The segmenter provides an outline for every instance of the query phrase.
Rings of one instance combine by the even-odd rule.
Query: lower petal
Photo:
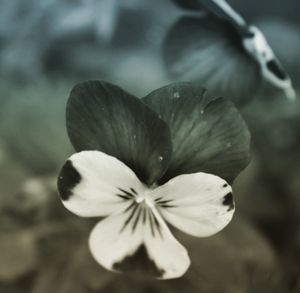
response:
[[[165,223],[158,214],[158,224],[159,234],[158,232],[155,238],[148,228],[145,232],[144,239],[149,256],[150,259],[154,262],[161,274],[158,278],[163,279],[168,279],[179,278],[185,274],[190,265],[190,259],[186,250],[174,237]]]
[[[129,205],[128,211],[115,215],[107,217],[96,225],[90,234],[89,243],[91,253],[97,262],[108,270],[116,271],[120,271],[120,265],[125,259],[130,257],[136,253],[138,249],[142,244],[143,238],[143,232],[140,224],[134,232],[131,225],[126,227],[126,222],[130,216]]]
[[[155,216],[150,208],[137,204],[133,204],[126,209],[123,213],[110,216],[96,225],[90,236],[89,242],[91,253],[99,264],[109,270],[120,272],[135,272],[149,275],[161,279],[168,279],[180,277],[184,274],[190,265],[190,261],[186,249],[175,239],[162,219]]]

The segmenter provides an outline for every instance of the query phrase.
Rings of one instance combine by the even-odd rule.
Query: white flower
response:
[[[156,98],[165,96],[165,108],[162,97],[160,107],[168,125],[138,99],[130,96],[116,87],[106,83],[90,82],[76,87],[71,94],[67,110],[67,124],[70,138],[78,152],[71,156],[64,165],[59,176],[58,187],[64,206],[76,215],[83,217],[104,217],[94,228],[90,235],[89,244],[92,255],[103,266],[109,270],[124,271],[131,269],[141,270],[145,269],[157,278],[167,279],[180,277],[187,271],[190,261],[187,251],[174,237],[168,227],[167,223],[188,234],[198,237],[206,237],[217,233],[229,223],[234,213],[234,206],[231,187],[226,181],[217,175],[209,174],[209,170],[216,170],[215,174],[220,174],[230,182],[245,165],[248,157],[249,136],[244,124],[233,106],[223,99],[204,104],[198,89],[189,84],[176,84],[157,90],[142,100],[153,109],[155,105]],[[223,110],[232,117],[222,118],[214,114]],[[178,130],[177,134],[171,130],[173,121]],[[174,99],[174,92],[179,92],[181,98]],[[229,156],[230,160],[222,158],[222,153]],[[192,146],[191,150],[181,148],[188,145]],[[198,116],[192,115],[194,111],[202,114]],[[234,132],[239,138],[231,138]],[[218,144],[211,143],[218,139]],[[240,142],[241,137],[247,141]],[[206,144],[212,148],[205,149]],[[227,147],[230,139],[231,147]],[[187,115],[186,110],[192,111]],[[224,131],[228,125],[228,132]]]

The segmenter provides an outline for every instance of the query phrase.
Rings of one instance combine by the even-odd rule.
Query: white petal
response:
[[[82,217],[105,216],[122,209],[129,201],[145,190],[145,186],[141,183],[132,170],[123,163],[114,157],[110,156],[98,151],[82,151],[71,156],[63,167],[60,174],[58,182],[58,187],[64,206],[72,212]]]
[[[148,253],[149,257],[155,264],[162,274],[163,275],[158,278],[163,279],[170,279],[177,278],[183,276],[186,272],[190,265],[190,259],[186,250],[174,237],[165,223],[160,217],[161,216],[155,215],[158,222],[159,231],[153,236],[153,235],[150,229],[145,230],[145,234],[144,239]]]
[[[191,174],[178,176],[169,181],[165,184],[153,190],[152,195],[159,211],[168,222],[177,228],[191,235],[199,237],[206,237],[215,234],[224,228],[231,221],[234,211],[234,205],[232,197],[232,189],[224,180],[219,177],[210,174],[202,173]]]
[[[92,231],[89,240],[90,250],[96,261],[108,270],[118,271],[120,270],[119,265],[123,261],[136,253],[137,249],[141,246],[143,239],[143,229],[142,225],[137,225],[134,231],[133,228],[133,222],[137,215],[137,208],[132,217],[133,209],[139,206],[135,205],[134,207],[128,208],[126,212],[110,216],[98,223]],[[131,220],[128,224],[128,220],[131,215]]]
[[[125,213],[110,216],[99,223],[92,231],[89,242],[92,254],[99,264],[110,270],[129,272],[133,271],[153,276],[162,279],[167,279],[180,277],[185,273],[189,266],[190,262],[186,249],[174,238],[166,225],[161,219],[157,219],[153,214],[150,208],[142,204],[133,203],[133,205],[128,207]]]

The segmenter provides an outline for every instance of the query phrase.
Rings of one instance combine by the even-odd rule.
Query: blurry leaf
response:
[[[14,194],[21,188],[22,184],[27,177],[30,176],[28,170],[13,156],[7,151],[5,143],[0,140],[0,207],[4,205],[10,198]]]
[[[38,86],[15,89],[12,97],[1,96],[1,103],[3,99],[4,106],[0,110],[0,135],[5,145],[5,150],[17,161],[30,171],[35,172],[41,175],[41,173],[56,172],[61,163],[71,152],[71,146],[68,141],[66,131],[64,126],[65,122],[65,106],[67,95],[67,87],[59,85],[54,86],[47,82],[41,82]]]
[[[53,223],[52,220],[59,221],[63,226],[64,222],[61,219],[68,216],[60,201],[56,190],[55,177],[49,176],[45,176],[41,177],[35,177],[27,179],[14,184],[14,188],[9,192],[3,193],[3,205],[0,214],[0,218],[2,229],[8,231],[12,229],[26,228],[35,229],[39,226],[34,225],[42,225],[47,226],[46,222],[48,222],[50,227]]]
[[[48,198],[51,193],[49,191],[44,181],[40,178],[31,178],[26,180],[18,191],[9,198],[8,205],[7,209],[14,212],[14,214],[18,213],[20,215],[26,216],[29,218],[40,218],[45,217],[47,209],[47,204],[51,200]]]
[[[11,282],[35,269],[38,263],[38,249],[35,242],[34,235],[28,231],[19,231],[15,232],[7,233],[0,234],[0,281],[7,282]]]

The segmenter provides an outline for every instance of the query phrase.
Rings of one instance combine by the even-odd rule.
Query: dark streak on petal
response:
[[[156,217],[154,216],[153,215],[155,226],[157,229],[161,237],[162,239],[163,237],[163,233],[162,235],[161,227]]]
[[[147,209],[149,220],[151,231],[152,236],[155,237],[154,222],[153,224],[152,213],[148,210]]]
[[[133,234],[137,226],[140,219],[141,213],[143,209],[144,208],[139,205],[138,211],[135,219],[133,225],[132,230]]]
[[[228,211],[230,211],[234,209],[234,205],[232,193],[231,192],[227,194],[226,194],[223,199],[223,205],[230,207],[228,209]]]
[[[124,272],[145,273],[146,273],[155,277],[162,277],[165,271],[157,267],[155,263],[149,258],[146,247],[143,245],[141,245],[134,254],[126,257],[121,261],[116,263],[113,265],[113,269]]]
[[[162,205],[161,206],[161,207],[166,208],[173,208],[177,206],[174,205],[164,204]]]
[[[133,218],[139,206],[140,205],[138,205],[135,203],[134,202],[134,208],[133,206],[132,204],[130,207],[133,207],[132,211],[131,212],[128,217],[124,223],[123,228],[122,226],[121,232],[123,231]]]
[[[160,198],[155,199],[155,202],[159,202],[163,197],[158,197]]]
[[[147,214],[147,209],[144,208],[143,211],[143,224],[147,223],[146,222],[146,214],[147,216],[146,212]]]
[[[123,189],[119,188],[118,189],[126,195],[131,198],[132,198],[136,197],[131,193]]]
[[[125,200],[128,200],[132,198],[126,195],[118,194],[116,194],[117,196]]]
[[[124,212],[126,212],[133,208],[136,204],[135,202],[132,202],[132,204],[126,208]]]
[[[132,192],[136,195],[138,195],[138,194],[135,190],[134,188],[130,188]]]
[[[173,205],[169,204],[173,201],[171,200],[161,200],[162,198],[161,196],[160,198],[156,200],[157,204],[162,207],[165,208],[172,208],[177,206]]]
[[[161,200],[157,202],[159,203],[157,204],[161,205],[166,204],[172,202],[172,200]]]
[[[58,190],[62,200],[68,200],[72,194],[72,190],[75,186],[79,184],[82,178],[78,171],[75,169],[71,161],[69,159],[62,168],[59,175],[57,183]]]

